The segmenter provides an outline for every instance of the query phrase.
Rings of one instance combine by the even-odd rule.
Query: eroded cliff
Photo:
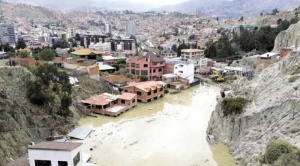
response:
[[[233,87],[234,95],[240,96],[245,98],[249,101],[243,113],[239,115],[231,115],[225,118],[220,104],[217,105],[216,109],[213,113],[209,123],[208,132],[214,135],[229,146],[235,158],[239,165],[256,166],[261,164],[262,157],[264,153],[266,145],[269,141],[280,138],[285,140],[300,148],[300,103],[299,99],[300,93],[300,52],[294,51],[284,59],[272,65],[266,69],[256,78],[250,81],[246,79],[238,80]]]

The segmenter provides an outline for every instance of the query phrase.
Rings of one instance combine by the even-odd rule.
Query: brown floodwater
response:
[[[219,88],[215,87],[198,86],[181,92],[180,94],[167,95],[163,98],[146,104],[138,104],[138,106],[117,117],[98,116],[98,118],[88,117],[84,118],[80,121],[80,125],[94,125],[94,131],[84,142],[84,150],[92,154],[91,162],[98,165],[109,166],[131,166],[135,165],[152,166],[154,165],[159,166],[213,166],[217,165],[222,166],[235,166],[234,161],[227,147],[220,142],[216,145],[210,146],[206,140],[206,130],[211,114],[217,102],[216,97],[219,93]]]

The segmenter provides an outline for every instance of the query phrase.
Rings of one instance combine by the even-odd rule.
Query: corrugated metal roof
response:
[[[84,140],[92,131],[92,127],[79,127],[75,129],[67,135],[70,136],[68,137]]]

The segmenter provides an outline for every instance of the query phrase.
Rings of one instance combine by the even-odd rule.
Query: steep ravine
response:
[[[67,119],[67,122],[61,117],[51,113],[50,108],[38,107],[31,104],[27,98],[26,93],[26,82],[30,79],[34,78],[33,74],[23,67],[0,67],[0,166],[4,165],[9,161],[25,154],[27,145],[31,142],[39,141],[51,135],[51,131],[55,130],[60,133],[64,133],[74,125],[73,119]]]
[[[300,148],[300,104],[299,100],[300,94],[300,78],[300,52],[293,52],[285,58],[283,60],[272,65],[261,73],[258,77],[250,81],[246,79],[238,80],[233,87],[234,94],[246,98],[249,102],[241,115],[232,115],[224,118],[223,112],[219,103],[212,115],[208,128],[208,132],[214,135],[220,140],[224,142],[229,146],[232,153],[239,165],[256,166],[261,164],[261,160],[267,143],[271,140],[278,139],[283,139]]]

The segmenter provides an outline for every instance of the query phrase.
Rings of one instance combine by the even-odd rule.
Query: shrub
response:
[[[233,114],[238,114],[242,113],[242,112],[247,101],[246,100],[246,99],[239,97],[235,98],[226,98],[222,101],[221,106],[222,109],[225,116],[227,116]]]
[[[266,149],[264,157],[265,159],[265,163],[272,164],[276,161],[284,154],[291,154],[295,152],[296,150],[296,148],[289,143],[285,141],[279,140],[275,140],[277,141],[272,141],[268,143]]]
[[[292,83],[299,79],[299,76],[293,76],[289,78],[288,82],[291,83]]]
[[[166,94],[170,92],[169,91],[168,89],[164,89],[164,93]]]
[[[300,161],[299,163],[298,156],[296,154],[292,154],[288,153],[290,154],[285,154],[281,155],[278,159],[274,164],[274,166],[300,166]]]
[[[145,75],[141,75],[140,77],[140,81],[143,82],[147,81],[148,79],[149,78]]]

